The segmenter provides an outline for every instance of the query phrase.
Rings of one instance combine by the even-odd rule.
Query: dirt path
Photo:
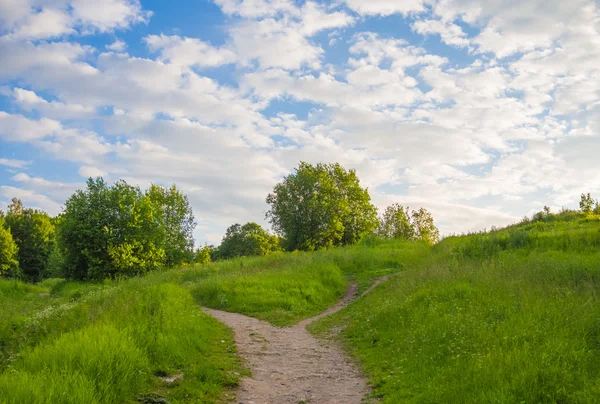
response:
[[[297,404],[301,403],[324,404],[359,404],[368,391],[366,381],[334,341],[318,340],[305,330],[307,325],[323,317],[341,310],[357,296],[357,286],[353,284],[348,289],[342,301],[322,314],[303,321],[291,327],[277,328],[266,322],[235,313],[231,313],[205,308],[204,310],[233,329],[235,334],[235,341],[239,352],[252,372],[253,378],[243,378],[237,396],[237,403],[242,404]],[[384,277],[375,282],[363,295],[388,278]]]

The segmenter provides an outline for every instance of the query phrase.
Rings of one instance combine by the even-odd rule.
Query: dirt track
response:
[[[328,340],[318,340],[305,329],[307,325],[323,317],[341,310],[357,296],[357,285],[351,285],[340,303],[321,314],[290,327],[278,328],[264,321],[238,314],[209,309],[204,310],[234,330],[238,352],[246,362],[252,373],[252,378],[243,378],[237,394],[237,402],[241,404],[297,404],[302,403],[325,404],[359,404],[368,392],[367,382],[345,354],[335,342]],[[365,294],[388,277],[384,277],[378,280]]]

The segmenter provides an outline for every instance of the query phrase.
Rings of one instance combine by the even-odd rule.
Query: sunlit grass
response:
[[[360,360],[374,387],[374,394],[387,403],[590,403],[600,401],[600,303],[597,292],[600,282],[600,251],[597,244],[600,222],[585,216],[566,221],[556,219],[542,224],[530,223],[500,231],[445,240],[436,247],[434,256],[416,268],[382,286],[347,309],[314,325],[311,331],[322,334],[334,326],[343,328],[341,337],[349,351]],[[527,241],[511,244],[516,239]]]

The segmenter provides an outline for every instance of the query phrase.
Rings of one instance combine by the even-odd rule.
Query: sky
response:
[[[176,184],[189,198],[197,220],[196,243],[219,243],[228,225],[255,221],[265,226],[266,195],[301,162],[336,162],[355,170],[380,211],[392,203],[431,210],[442,234],[462,233],[513,223],[542,209],[576,208],[582,191],[600,196],[600,3],[595,0],[368,0],[307,1],[281,0],[101,0],[0,0],[0,209],[13,197],[53,215],[61,212],[64,201],[90,177],[102,176],[110,182],[121,179],[144,188],[151,183]]]

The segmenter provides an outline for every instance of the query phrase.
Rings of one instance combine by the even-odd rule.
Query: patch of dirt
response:
[[[290,327],[278,328],[267,322],[239,314],[204,308],[206,312],[233,329],[238,352],[244,358],[254,377],[243,377],[237,396],[237,403],[242,404],[292,404],[304,403],[327,404],[360,404],[369,391],[367,383],[358,370],[335,341],[317,339],[306,330],[306,326],[321,318],[341,310],[349,304],[357,295],[357,287],[354,283],[348,289],[344,297],[337,305],[318,315]],[[388,279],[387,275],[375,282],[362,296],[369,292],[380,283]]]

